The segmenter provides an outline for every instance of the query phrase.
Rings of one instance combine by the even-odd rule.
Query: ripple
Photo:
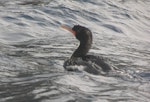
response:
[[[108,24],[104,24],[101,26],[103,26],[114,31],[118,33],[123,33],[123,31],[119,28],[113,25]]]

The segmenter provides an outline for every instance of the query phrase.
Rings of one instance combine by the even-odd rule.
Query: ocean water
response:
[[[150,102],[150,5],[150,0],[0,0],[0,102]],[[79,43],[72,34],[60,28],[61,24],[72,26],[78,24],[87,27],[92,31],[94,39],[92,48],[89,53],[104,57],[109,60],[110,63],[120,70],[100,75],[94,75],[84,71],[78,72],[69,72],[63,69],[63,62],[70,57],[73,52],[77,47]]]

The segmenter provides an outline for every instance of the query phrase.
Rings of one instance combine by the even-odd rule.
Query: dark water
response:
[[[1,0],[0,3],[0,102],[149,102],[150,100],[150,27],[150,0],[74,0],[10,0]],[[101,75],[93,75],[83,71],[81,72],[69,72],[64,70],[63,65],[64,61],[69,58],[78,45],[78,41],[69,33],[60,28],[60,24],[65,24],[72,26],[75,24],[79,24],[87,27],[92,30],[94,38],[93,46],[89,53],[100,55],[109,60],[112,65],[116,66],[120,70]]]

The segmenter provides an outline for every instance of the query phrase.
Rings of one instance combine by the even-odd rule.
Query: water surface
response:
[[[149,102],[150,100],[150,27],[150,4],[149,0],[95,0],[26,0],[1,0],[0,3],[0,102]],[[61,23],[71,26],[78,24],[88,27],[92,31],[94,39],[92,48],[89,53],[98,55],[108,59],[110,63],[118,68],[120,70],[100,75],[93,75],[84,71],[78,72],[69,72],[63,69],[63,62],[70,57],[73,52],[77,47],[79,42],[68,32],[60,28]]]

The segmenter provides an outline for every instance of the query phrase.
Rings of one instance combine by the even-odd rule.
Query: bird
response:
[[[95,55],[88,54],[88,53],[92,46],[93,38],[91,30],[86,27],[79,25],[75,25],[72,27],[65,25],[61,25],[61,29],[62,28],[69,31],[75,36],[77,40],[79,40],[80,43],[78,47],[73,53],[71,57],[67,60],[65,61],[63,66],[66,70],[71,71],[76,71],[80,69],[80,68],[84,70],[89,73],[94,74],[99,74],[103,71],[104,72],[108,72],[114,69],[113,68],[113,67],[106,62],[105,61],[103,57]],[[77,67],[79,68],[76,68]]]

